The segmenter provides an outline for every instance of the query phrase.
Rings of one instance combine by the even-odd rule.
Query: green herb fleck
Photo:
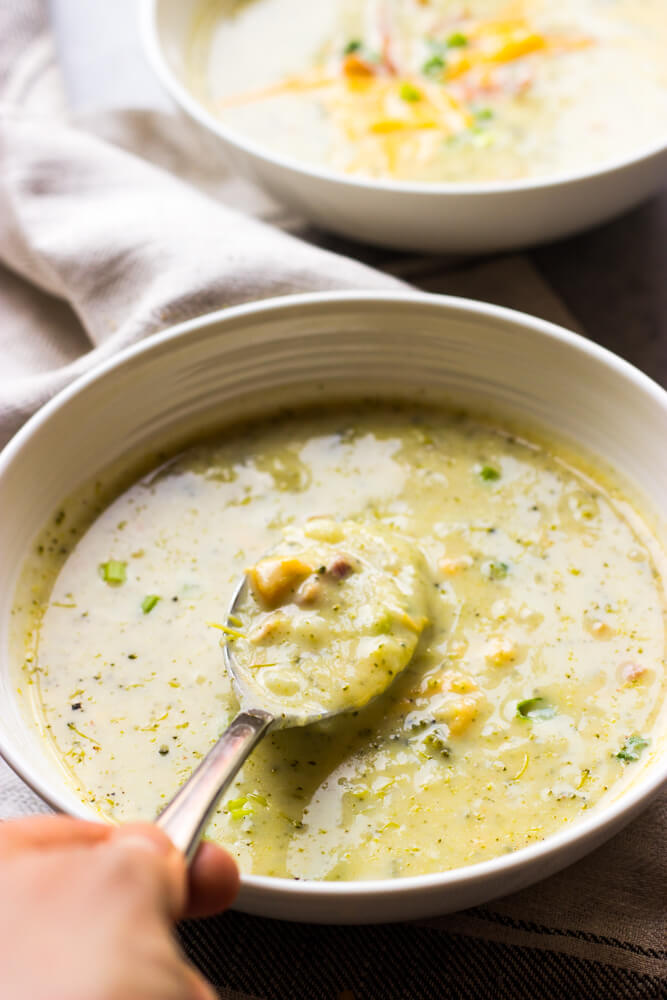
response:
[[[409,721],[405,720],[405,729],[410,733],[417,733],[425,729],[432,724],[433,720],[428,718],[414,718]]]
[[[642,751],[650,745],[650,739],[637,735],[632,735],[626,739],[622,747],[614,756],[618,759],[627,762],[633,762],[639,760]]]
[[[104,581],[111,585],[119,585],[125,582],[126,578],[126,572],[127,562],[116,560],[109,560],[105,563],[102,563],[99,567],[99,574]]]
[[[233,810],[238,809],[242,807],[247,803],[248,797],[246,796],[242,796],[236,799],[230,799],[226,804],[226,808],[229,810]]]
[[[431,732],[426,735],[423,741],[424,745],[430,749],[437,752],[445,758],[449,757],[451,753],[450,749],[442,735],[437,730]]]
[[[243,796],[239,798],[230,800],[226,804],[225,809],[233,820],[239,820],[252,814],[253,810],[252,806],[248,801],[248,796]]]
[[[494,118],[494,111],[490,108],[480,108],[473,113],[477,121],[488,121]]]
[[[159,595],[151,594],[146,596],[142,602],[141,607],[144,614],[150,613],[161,599]]]
[[[251,815],[253,811],[251,805],[247,805],[235,810],[229,810],[229,813],[232,819],[236,821],[240,820],[245,817]]]
[[[247,795],[242,795],[237,799],[230,799],[225,806],[225,812],[228,812],[232,819],[237,820],[243,819],[246,816],[252,816],[254,811],[252,803],[255,802],[261,806],[269,806],[267,800],[257,792],[251,792]]]
[[[394,620],[390,612],[385,612],[374,624],[372,628],[372,633],[376,635],[386,635],[391,634],[393,628]]]
[[[497,481],[501,475],[500,470],[493,466],[488,464],[486,464],[481,467],[479,474],[483,481]]]
[[[446,63],[442,56],[437,54],[434,54],[422,64],[421,72],[426,76],[435,77],[439,77],[446,67]]]
[[[409,82],[405,80],[400,87],[399,95],[405,102],[417,102],[421,100],[422,96],[421,91]]]
[[[507,575],[509,571],[509,566],[507,563],[500,561],[491,561],[487,567],[487,571],[489,579],[497,580],[504,579]]]
[[[517,717],[530,720],[537,721],[551,719],[557,714],[555,706],[551,705],[544,697],[537,697],[524,700],[517,704]]]
[[[447,46],[450,48],[465,47],[468,43],[468,38],[462,32],[455,32],[447,38]]]
[[[359,51],[362,47],[362,42],[358,39],[351,39],[345,46],[343,50],[343,55],[349,55]]]

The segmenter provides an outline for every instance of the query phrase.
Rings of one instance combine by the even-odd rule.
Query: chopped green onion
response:
[[[146,614],[150,613],[156,605],[161,599],[159,595],[151,594],[145,597],[141,604],[142,612]]]
[[[475,118],[479,121],[486,121],[490,120],[494,118],[494,111],[490,108],[480,108],[474,112]]]
[[[252,814],[254,810],[249,799],[263,806],[268,806],[267,800],[258,793],[252,792],[245,796],[230,800],[225,804],[225,809],[233,820],[239,820]]]
[[[627,762],[633,762],[639,759],[642,751],[650,745],[650,740],[644,737],[637,735],[632,735],[626,739],[622,747],[614,756],[618,759]]]
[[[359,51],[362,47],[362,42],[358,39],[351,39],[345,46],[343,50],[343,55],[349,55]]]
[[[468,38],[462,32],[455,32],[447,38],[447,46],[450,48],[463,47],[468,44]]]
[[[537,697],[524,700],[517,704],[517,716],[524,719],[541,721],[553,718],[557,713],[555,707],[542,697]]]
[[[237,821],[247,816],[252,814],[253,810],[252,806],[248,801],[248,796],[243,796],[236,799],[229,800],[226,804],[225,809],[229,814],[232,819]]]
[[[446,67],[446,63],[440,54],[435,54],[426,60],[422,66],[421,71],[424,75],[434,77],[440,76],[442,72]]]
[[[102,579],[109,584],[114,585],[118,585],[124,583],[126,579],[126,572],[127,562],[116,560],[110,560],[105,563],[100,564],[99,569],[99,573]]]
[[[405,81],[400,88],[399,95],[405,102],[416,102],[421,100],[422,94],[420,90],[419,90],[409,82]]]
[[[247,805],[235,810],[229,810],[229,813],[232,819],[237,821],[247,816],[251,815],[253,811],[251,805]]]
[[[485,481],[495,481],[499,479],[501,475],[500,471],[496,467],[486,464],[480,469],[479,476]]]

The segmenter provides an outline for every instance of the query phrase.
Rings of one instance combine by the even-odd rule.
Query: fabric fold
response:
[[[12,372],[10,379],[0,374],[0,397],[3,401],[2,442],[53,393],[100,361],[168,326],[226,306],[288,293],[343,288],[372,289],[403,288],[401,282],[355,261],[309,245],[299,239],[235,211],[148,161],[73,127],[5,111],[0,118],[0,261],[37,287],[68,302],[89,339],[90,350],[75,360],[39,374]]]

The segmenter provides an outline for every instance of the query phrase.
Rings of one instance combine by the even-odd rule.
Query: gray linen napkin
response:
[[[181,119],[159,110],[108,110],[96,114],[89,101],[78,103],[85,113],[67,117],[64,87],[42,3],[37,0],[5,0],[0,8],[0,212],[0,282],[0,445],[46,399],[82,372],[123,347],[185,318],[238,302],[297,291],[333,288],[391,288],[403,277],[427,289],[474,296],[525,309],[573,327],[574,320],[525,257],[517,256],[476,264],[367,252],[368,258],[392,270],[394,277],[281,233],[279,227],[323,239],[225,168],[213,143]],[[355,1000],[410,998],[663,997],[667,967],[664,950],[667,873],[663,836],[667,815],[667,798],[663,795],[632,825],[592,856],[536,887],[455,916],[392,927],[340,928],[291,925],[231,913],[182,927],[183,945],[228,1000],[287,998]],[[0,820],[46,808],[0,761]],[[274,225],[237,213],[229,205],[237,205]],[[55,8],[73,10],[73,0],[55,0]],[[77,60],[68,65],[70,91]]]

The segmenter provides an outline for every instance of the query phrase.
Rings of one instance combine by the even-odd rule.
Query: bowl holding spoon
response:
[[[99,814],[79,795],[25,706],[25,693],[15,671],[12,600],[22,562],[64,498],[121,463],[124,470],[164,447],[175,447],[220,427],[285,407],[360,398],[370,392],[392,399],[447,401],[453,406],[473,407],[544,427],[600,457],[636,487],[657,512],[667,507],[667,471],[663,457],[667,428],[667,394],[646,376],[595,344],[542,320],[487,304],[412,293],[329,293],[288,297],[241,306],[191,320],[154,337],[102,365],[64,391],[26,424],[0,455],[0,543],[0,693],[4,710],[0,722],[0,752],[21,778],[50,806],[75,816],[99,820]],[[243,872],[236,908],[263,916],[325,923],[356,923],[419,918],[472,906],[524,887],[563,868],[601,844],[649,804],[667,778],[664,737],[659,738],[650,759],[636,765],[633,785],[570,827],[514,853],[458,869],[419,876],[339,881],[296,880]],[[236,656],[241,654],[243,640],[235,640]]]

